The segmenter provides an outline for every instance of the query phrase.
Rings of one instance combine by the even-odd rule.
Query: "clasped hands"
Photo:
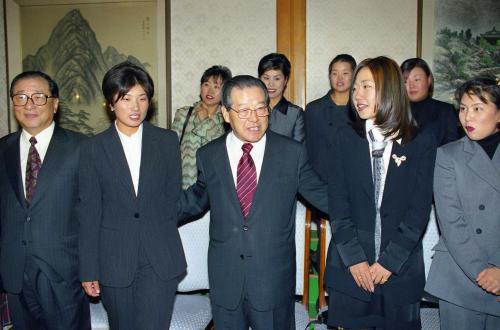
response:
[[[495,295],[500,296],[500,268],[496,267],[487,268],[480,272],[476,279],[477,284],[484,290]],[[500,298],[498,300],[500,303]]]
[[[366,291],[373,293],[375,289],[375,285],[383,284],[386,283],[389,278],[392,274],[389,270],[386,269],[377,262],[370,266],[367,261],[350,266],[349,270],[355,281],[358,286],[363,288]]]

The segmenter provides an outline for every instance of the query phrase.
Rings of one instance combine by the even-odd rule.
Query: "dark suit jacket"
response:
[[[348,121],[347,106],[339,106],[335,104],[331,98],[331,90],[326,95],[307,104],[305,111],[305,120],[306,144],[309,160],[314,169],[321,177],[326,182],[330,166],[328,159],[328,153],[330,152],[334,137],[337,131],[341,127],[346,127]]]
[[[489,159],[483,148],[476,142],[466,137],[438,149],[434,182],[436,210],[442,235],[436,247],[425,290],[441,299],[474,311],[500,316],[500,303],[496,301],[498,297],[485,291],[477,285],[476,278],[481,271],[491,266],[500,267],[500,146],[496,151],[493,159]]]
[[[19,149],[20,131],[4,137],[0,142],[0,249],[0,272],[5,290],[12,293],[19,293],[22,287],[24,267],[26,256],[32,255],[36,263],[48,277],[55,281],[73,282],[78,280],[78,220],[76,214],[76,207],[78,200],[78,168],[80,144],[85,137],[78,133],[62,129],[56,125],[43,162],[32,202],[27,206],[25,200],[21,172],[25,170],[20,168],[20,153]]]
[[[97,280],[102,284],[115,287],[126,287],[132,282],[138,263],[138,252],[141,245],[144,249],[149,261],[157,275],[164,280],[171,279],[185,272],[186,264],[177,226],[177,206],[181,188],[181,164],[177,135],[173,132],[155,127],[145,122],[143,126],[141,161],[138,194],[136,198],[126,158],[115,125],[91,139],[82,148],[80,175],[80,202],[79,215],[81,228],[80,235],[80,280],[85,281]]]
[[[308,163],[304,146],[297,142],[267,130],[263,162],[257,187],[248,219],[243,218],[231,170],[226,147],[226,136],[217,139],[203,147],[197,152],[198,180],[186,193],[182,202],[183,217],[191,216],[210,207],[211,213],[209,254],[208,259],[210,294],[211,302],[229,309],[237,308],[245,288],[251,305],[258,310],[269,310],[281,305],[290,303],[295,293],[295,213],[296,197],[298,193],[321,209],[327,209],[327,188]]]
[[[459,137],[458,121],[457,116],[453,107],[451,104],[436,100],[429,97],[429,98],[419,102],[411,102],[412,113],[421,129],[430,131],[434,135],[438,147],[447,143],[457,140]]]
[[[393,304],[406,304],[419,301],[423,293],[424,281],[424,266],[421,240],[429,218],[432,199],[432,179],[436,149],[433,135],[421,133],[409,143],[401,146],[396,140],[393,143],[381,207],[382,238],[380,256],[378,262],[393,273],[383,288],[386,301]],[[357,286],[348,269],[349,266],[365,261],[371,265],[375,262],[374,235],[375,213],[375,203],[369,145],[367,139],[359,135],[352,128],[343,128],[338,132],[331,161],[332,167],[329,185],[329,197],[330,215],[333,239],[328,251],[326,277],[327,286],[362,300],[370,301],[370,294]],[[406,160],[398,166],[391,155],[406,156]]]

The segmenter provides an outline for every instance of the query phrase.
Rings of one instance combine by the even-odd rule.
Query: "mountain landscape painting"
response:
[[[101,90],[102,79],[106,71],[116,64],[128,60],[146,69],[156,82],[157,78],[155,31],[155,22],[154,5],[149,6],[143,1],[140,5],[140,16],[137,12],[139,8],[133,8],[134,4],[127,3],[123,6],[115,4],[113,8],[108,5],[85,5],[81,8],[72,8],[68,6],[55,6],[56,17],[52,21],[53,28],[44,32],[48,36],[42,37],[40,31],[29,31],[43,26],[43,21],[33,22],[33,14],[40,20],[47,20],[46,15],[37,15],[36,11],[40,12],[40,8],[21,8],[23,45],[23,70],[38,70],[48,73],[59,85],[60,102],[58,120],[61,126],[89,135],[93,135],[108,128],[112,119],[106,109]],[[101,16],[101,21],[94,27],[91,20]],[[133,15],[131,20],[127,15]],[[53,10],[46,10],[53,14]]]
[[[433,70],[435,81],[434,98],[452,103],[455,89],[468,79],[477,75],[488,74],[500,77],[500,0],[479,0],[475,1],[463,0],[436,0],[435,20],[434,53]]]

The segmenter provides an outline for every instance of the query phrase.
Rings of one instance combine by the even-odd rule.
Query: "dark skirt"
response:
[[[336,290],[328,288],[329,299],[328,314],[328,325],[350,329],[377,328],[382,328],[385,330],[398,330],[403,329],[408,330],[421,329],[420,316],[420,302],[401,306],[389,305],[384,300],[383,291],[377,286],[375,292],[372,296],[371,301],[366,301],[360,300]]]

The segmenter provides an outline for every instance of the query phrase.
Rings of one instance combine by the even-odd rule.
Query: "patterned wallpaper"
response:
[[[4,38],[5,34],[4,25],[4,4],[3,0],[0,4],[0,34],[2,42],[0,42],[0,137],[6,135],[8,132],[8,86],[6,77],[7,73],[6,62]]]
[[[213,65],[220,64],[229,67],[234,75],[241,74],[247,74],[256,75],[258,62],[261,57],[276,50],[276,2],[267,0],[255,0],[251,1],[237,0],[171,0],[172,92],[172,119],[176,109],[182,106],[190,105],[199,99],[199,81],[204,70]]]
[[[353,0],[349,1],[339,0],[316,0],[307,2],[307,28],[306,32],[307,42],[307,78],[306,101],[309,102],[324,95],[329,90],[328,73],[328,65],[332,58],[339,53],[348,53],[354,56],[357,62],[369,57],[384,55],[391,57],[399,63],[407,58],[416,56],[417,1],[411,0]]]

